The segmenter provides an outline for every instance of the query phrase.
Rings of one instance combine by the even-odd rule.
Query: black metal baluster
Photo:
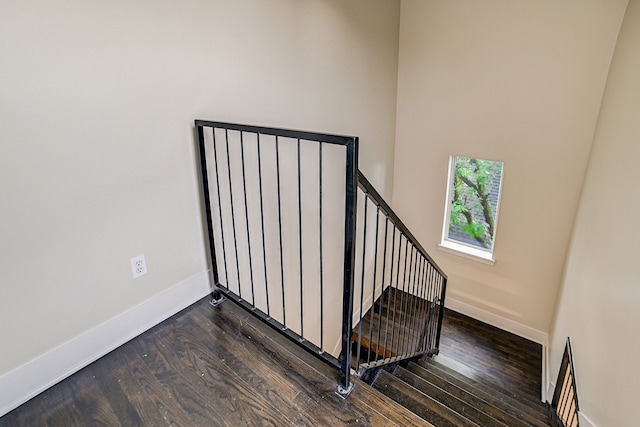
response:
[[[398,322],[398,336],[397,349],[398,347],[397,355],[402,355],[403,351],[404,339],[406,335],[406,331],[405,326],[403,319],[406,320],[405,304],[406,294],[405,287],[406,289],[406,276],[407,262],[408,242],[404,233],[400,235],[401,240],[404,236],[405,237],[404,258],[404,265],[402,271],[402,280],[398,284],[402,283],[402,288],[400,294],[400,302]]]
[[[287,329],[285,295],[285,287],[283,255],[283,244],[282,225],[281,192],[280,173],[279,150],[279,139],[277,135],[275,138],[276,160],[277,195],[278,205],[278,218],[279,238],[280,260],[281,284],[282,302],[283,324],[283,329]]]
[[[442,308],[439,301],[439,292],[441,288],[440,279],[438,274],[436,270],[432,267],[430,270],[430,279],[433,284],[434,293],[433,297],[434,303],[434,307],[435,313],[439,316],[443,313]],[[431,327],[432,331],[432,342],[435,346],[436,339],[437,329],[437,323],[434,322]]]
[[[428,304],[425,297],[424,273],[426,260],[421,253],[419,260],[420,269],[419,270],[418,279],[420,299],[419,310],[420,308],[420,317],[418,320],[418,325],[420,332],[420,336],[419,349],[421,352],[425,350],[424,342],[424,338],[426,330],[427,319],[426,318]]]
[[[216,141],[216,129],[211,129],[213,137],[213,161],[216,171],[216,193],[218,197],[218,213],[220,216],[220,237],[222,241],[222,263],[224,266],[225,286],[228,286],[229,280],[226,251],[224,245],[224,229],[222,217],[222,204],[220,201],[220,184],[218,160],[218,151]],[[207,209],[210,209],[210,201],[207,202]],[[218,275],[218,269],[216,265],[215,276]],[[218,276],[218,282],[214,284],[219,286],[220,280]],[[218,295],[218,298],[213,298],[217,300],[222,296]],[[211,242],[212,246],[213,242]],[[214,278],[215,283],[215,277]]]
[[[322,179],[323,167],[322,150],[323,142],[318,142],[319,170],[319,253],[320,293],[320,346],[321,352],[324,352],[324,340],[323,342],[324,334],[324,304],[323,281],[323,214]]]
[[[383,258],[382,279],[381,290],[378,331],[378,335],[376,343],[377,347],[375,362],[377,362],[379,356],[381,345],[382,329],[382,321],[383,313],[385,302],[385,292],[387,295],[387,302],[388,300],[388,294],[387,290],[389,290],[388,285],[385,290],[386,276],[387,255],[388,241],[388,231],[389,219],[385,213],[385,226],[384,243]],[[386,348],[386,331],[385,334],[385,346],[382,348]],[[386,324],[388,325],[388,309],[387,312],[387,320]]]
[[[421,290],[421,310],[422,316],[420,321],[421,335],[420,349],[423,351],[427,350],[426,345],[426,338],[428,319],[428,315],[429,301],[428,303],[426,284],[425,282],[426,270],[428,262],[423,255],[421,258],[420,284]]]
[[[228,270],[226,257],[226,253],[223,220],[221,198],[220,194],[221,190],[219,178],[219,171],[217,151],[217,147],[215,133],[215,128],[212,128],[213,139],[213,143],[214,161],[215,167],[216,185],[217,191],[218,207],[220,219],[220,230],[222,246],[222,255],[223,263],[225,270],[225,286],[229,287],[228,286]],[[216,285],[220,285],[217,282]]]
[[[302,258],[303,240],[302,212],[301,191],[301,165],[300,142],[300,137],[297,140],[297,172],[298,194],[298,213],[299,235],[299,274],[300,296],[300,334],[303,340],[304,338],[304,313],[303,309],[304,305],[303,292],[303,262]]]
[[[561,418],[564,422],[568,406],[568,403],[570,395],[570,378],[567,377],[570,376],[569,366],[568,363],[563,377],[561,399],[560,408],[561,408],[560,412]]]
[[[440,284],[439,307],[439,314],[438,323],[436,329],[435,348],[438,349],[439,347],[442,325],[443,323],[444,309],[444,300],[446,292],[446,285],[447,281],[445,277],[443,277],[438,271],[438,275]]]
[[[425,274],[426,259],[422,256],[420,256],[420,268],[418,281],[420,289],[419,293],[420,295],[420,317],[418,320],[418,326],[420,330],[420,334],[419,351],[423,351],[426,350],[426,345],[425,347],[428,319],[427,315],[428,313],[428,302],[426,298],[425,282],[424,278]]]
[[[427,344],[428,348],[432,348],[434,344],[433,336],[433,331],[434,321],[433,319],[434,313],[437,308],[435,304],[436,300],[436,292],[435,285],[433,279],[433,269],[430,263],[427,266],[426,277],[428,293],[429,308],[427,330]]]
[[[258,131],[257,136],[258,176],[259,180],[260,211],[261,222],[262,242],[263,256],[264,278],[264,282],[266,301],[267,316],[270,318],[269,292],[267,268],[266,248],[265,239],[264,211],[263,192],[263,188],[261,160],[260,139],[261,134]]]
[[[253,268],[253,264],[251,248],[251,235],[249,225],[249,214],[247,198],[246,178],[245,167],[244,140],[244,132],[240,131],[240,136],[241,161],[242,169],[242,174],[244,198],[245,215],[245,219],[247,236],[247,242],[249,266],[251,292],[252,304],[254,310],[255,308],[255,294],[254,287]]]
[[[570,426],[578,425],[578,412],[577,408],[575,408],[572,413],[572,416],[570,420]]]
[[[400,318],[399,322],[400,326],[400,330],[398,346],[400,355],[404,353],[405,346],[407,339],[408,332],[406,323],[408,318],[407,303],[409,298],[407,292],[407,266],[409,247],[409,242],[406,236],[405,237],[404,264],[402,278],[402,287],[400,311]]]
[[[580,410],[579,405],[578,394],[577,389],[575,372],[574,367],[575,367],[570,339],[571,338],[567,337],[566,349],[568,354],[570,375],[571,381],[570,385],[573,391],[573,398],[575,405],[574,412],[574,416],[578,417],[577,416],[578,411]]]
[[[228,174],[229,184],[230,198],[231,212],[235,254],[236,264],[236,268],[238,283],[238,294],[240,299],[242,300],[242,290],[240,276],[239,262],[238,251],[237,238],[234,207],[233,196],[233,186],[231,176],[231,168],[229,148],[229,144],[228,129],[225,129],[225,137],[227,158]]]
[[[416,291],[416,271],[418,268],[417,263],[418,261],[416,248],[412,243],[411,248],[411,258],[409,272],[411,288],[409,295],[411,295],[410,299],[411,303],[409,311],[411,322],[411,334],[409,344],[409,349],[413,354],[416,350],[416,341],[418,328],[416,328],[418,315],[416,308],[419,300]]]
[[[416,248],[415,269],[414,273],[416,302],[415,313],[416,311],[415,322],[415,329],[417,332],[416,339],[414,344],[416,351],[422,351],[422,343],[421,345],[424,329],[423,324],[424,308],[424,299],[422,293],[422,281],[421,283],[422,276],[423,258],[418,248]]]
[[[560,398],[562,389],[562,385],[565,381],[566,371],[568,368],[569,360],[567,348],[567,343],[564,350],[558,375],[556,382],[556,388],[555,388],[552,400],[552,404],[556,409],[557,414],[559,410]]]
[[[415,245],[411,244],[411,252],[409,272],[409,311],[409,319],[410,329],[409,339],[407,345],[407,352],[412,354],[415,350],[416,332],[416,306],[417,300],[415,290],[416,251]]]
[[[376,221],[375,240],[374,263],[373,272],[372,295],[371,301],[372,301],[370,312],[371,312],[370,320],[369,343],[368,353],[367,358],[367,362],[370,363],[371,361],[371,354],[373,343],[373,328],[375,321],[376,284],[377,274],[378,257],[379,239],[379,233],[380,209],[379,205],[376,205]]]
[[[399,319],[400,314],[396,312],[398,312],[398,301],[400,298],[398,294],[399,290],[400,283],[399,278],[401,262],[400,261],[402,250],[402,232],[398,232],[398,246],[396,266],[395,273],[395,282],[393,304],[393,313],[392,322],[393,326],[392,331],[392,338],[391,347],[393,350],[393,352],[397,354],[398,350],[396,346],[395,347],[395,342],[400,331],[398,330],[396,334],[397,327],[396,318],[396,313]]]
[[[393,308],[393,315],[391,314],[392,308],[392,302],[395,306],[395,289],[393,286],[393,277],[395,261],[395,252],[396,232],[397,228],[396,228],[394,223],[392,222],[393,227],[392,245],[391,264],[389,294],[387,309],[387,321],[385,335],[385,357],[388,350],[390,350],[388,338],[389,326],[389,321],[391,318],[391,327],[390,336],[392,344],[393,344],[394,331],[393,330],[395,318],[395,308]],[[393,297],[391,296],[392,290],[394,295]]]
[[[400,288],[400,264],[402,256],[402,230],[398,235],[398,266],[396,269],[396,289],[393,307],[393,324],[400,326],[402,317],[402,306],[403,296],[401,292],[399,297],[398,293],[403,291]],[[398,330],[394,337],[392,337],[391,346],[395,350],[396,358],[400,351],[400,340],[401,330],[398,326]],[[398,313],[398,321],[396,324],[396,313]],[[400,307],[398,307],[398,300],[400,300]],[[396,328],[394,327],[393,331],[396,332]]]
[[[426,317],[425,341],[424,348],[431,350],[433,347],[433,343],[430,338],[432,319],[432,304],[430,284],[429,277],[429,273],[431,266],[429,262],[425,263],[424,279],[425,283],[426,299],[427,308]]]
[[[363,242],[362,259],[361,278],[360,280],[361,284],[359,316],[358,329],[358,337],[356,370],[357,370],[360,362],[361,347],[362,341],[362,329],[363,309],[365,268],[366,260],[367,224],[368,222],[367,214],[368,204],[368,194],[364,193],[364,205],[363,218],[364,222],[363,227]]]

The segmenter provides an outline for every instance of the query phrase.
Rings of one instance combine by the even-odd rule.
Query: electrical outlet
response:
[[[130,259],[133,276],[134,279],[147,274],[147,269],[146,262],[144,254],[137,256]]]

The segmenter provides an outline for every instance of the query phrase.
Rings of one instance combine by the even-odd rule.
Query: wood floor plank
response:
[[[234,374],[223,365],[211,365],[194,353],[188,350],[181,341],[181,337],[189,334],[178,322],[174,322],[151,341],[145,337],[136,342],[139,351],[148,355],[145,361],[165,388],[169,390],[195,425],[268,425],[281,426],[293,424],[261,396],[236,381]]]
[[[60,393],[61,397],[60,403],[47,411],[47,422],[51,425],[85,425],[106,426],[121,425],[118,418],[111,406],[110,401],[100,388],[100,377],[107,374],[98,370],[89,370],[85,368],[75,374],[75,380],[68,388],[60,387],[47,394]]]
[[[539,400],[541,391],[542,351],[541,345],[451,310],[445,309],[440,349],[440,354],[459,361],[477,370],[490,377],[503,388],[517,389],[534,399]]]
[[[205,298],[46,391],[0,419],[0,426],[45,425],[57,426],[112,425],[223,425],[297,425],[432,426],[428,422],[357,379],[353,379],[356,388],[346,400],[334,394],[339,379],[336,369],[303,350],[230,301],[217,308],[211,307]],[[511,355],[519,342],[509,335],[497,347],[490,362],[483,361],[480,353],[491,351],[491,344],[483,343],[484,337],[499,341],[501,333],[489,329],[478,336],[470,335],[466,319],[457,317],[447,324],[464,332],[444,338],[442,352],[463,353],[465,340],[478,350],[468,358],[481,369],[493,369],[492,364],[506,364],[505,372],[495,371],[507,379],[538,366],[538,361],[528,358],[537,351],[535,345],[524,345],[527,355]],[[409,314],[402,314],[403,325],[395,331],[395,346],[413,333],[412,300],[406,298],[381,309],[385,314],[409,307]],[[534,384],[534,375],[522,374],[523,380]]]
[[[203,315],[194,314],[185,319],[194,330],[208,337],[206,340],[186,341],[185,344],[195,351],[210,359],[212,363],[224,364],[239,377],[249,381],[250,385],[257,391],[266,396],[274,394],[288,402],[292,401],[300,392],[299,388],[288,379],[286,373],[287,367],[273,364],[271,359],[256,350],[253,342],[247,342],[243,339],[238,340],[238,336],[227,333],[221,328],[221,322],[214,323],[210,321]]]
[[[193,316],[185,321],[190,322],[190,327],[197,331],[215,336],[216,340],[199,340],[195,342],[186,338],[181,339],[192,351],[197,352],[210,365],[223,364],[246,386],[265,398],[275,408],[297,425],[313,425],[327,418],[327,422],[332,420],[326,416],[326,411],[314,411],[307,407],[297,407],[294,402],[297,396],[301,394],[300,387],[291,381],[289,368],[262,358],[259,350],[255,347],[254,342],[244,343],[238,342],[236,337],[226,333],[210,322],[207,328],[206,322],[200,327],[203,322],[202,316]]]
[[[118,351],[112,352],[107,360],[108,364],[119,387],[135,409],[144,426],[152,425],[156,426],[187,425],[190,421],[185,412],[178,408],[174,399],[165,391],[130,345],[125,345]]]
[[[116,414],[121,425],[134,426],[143,426],[145,423],[139,414],[132,402],[132,396],[126,394],[120,384],[123,380],[126,381],[130,377],[126,370],[126,366],[115,361],[119,358],[120,352],[112,352],[99,360],[95,367],[100,367],[104,375],[97,375],[96,380],[100,388],[105,396],[109,396],[109,404]],[[150,419],[154,424],[161,425],[166,425],[166,423],[157,424],[161,419]]]
[[[46,415],[48,410],[49,401],[41,394],[26,402],[14,410],[4,416],[0,417],[0,427],[29,426],[47,426],[47,419]],[[44,399],[44,403],[40,402]]]
[[[399,419],[406,425],[426,425],[412,414],[408,414],[406,410],[395,407],[372,408],[369,404],[370,400],[363,400],[359,398],[361,391],[366,390],[367,385],[362,383],[348,398],[343,400],[335,394],[336,380],[336,371],[322,363],[318,363],[318,359],[305,352],[301,353],[288,339],[278,334],[274,334],[264,325],[250,315],[238,311],[227,302],[214,310],[227,312],[227,316],[211,316],[211,321],[225,330],[226,334],[234,335],[237,341],[246,345],[252,344],[256,353],[266,358],[273,364],[286,367],[286,375],[299,391],[293,403],[300,407],[302,411],[313,411],[313,417],[320,420],[329,417],[326,425],[394,425],[393,419]],[[210,307],[201,306],[201,310],[209,310]],[[236,319],[232,318],[236,315],[240,316]],[[392,413],[394,409],[399,413]]]

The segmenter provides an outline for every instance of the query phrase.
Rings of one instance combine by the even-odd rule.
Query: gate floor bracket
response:
[[[212,296],[212,298],[209,303],[211,305],[215,307],[217,307],[227,299],[220,293],[219,294],[218,298],[217,298],[214,296]]]

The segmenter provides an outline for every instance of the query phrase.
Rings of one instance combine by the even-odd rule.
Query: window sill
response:
[[[438,246],[440,250],[469,259],[490,265],[495,265],[495,260],[492,253],[484,251],[468,246],[449,241],[443,241]]]

